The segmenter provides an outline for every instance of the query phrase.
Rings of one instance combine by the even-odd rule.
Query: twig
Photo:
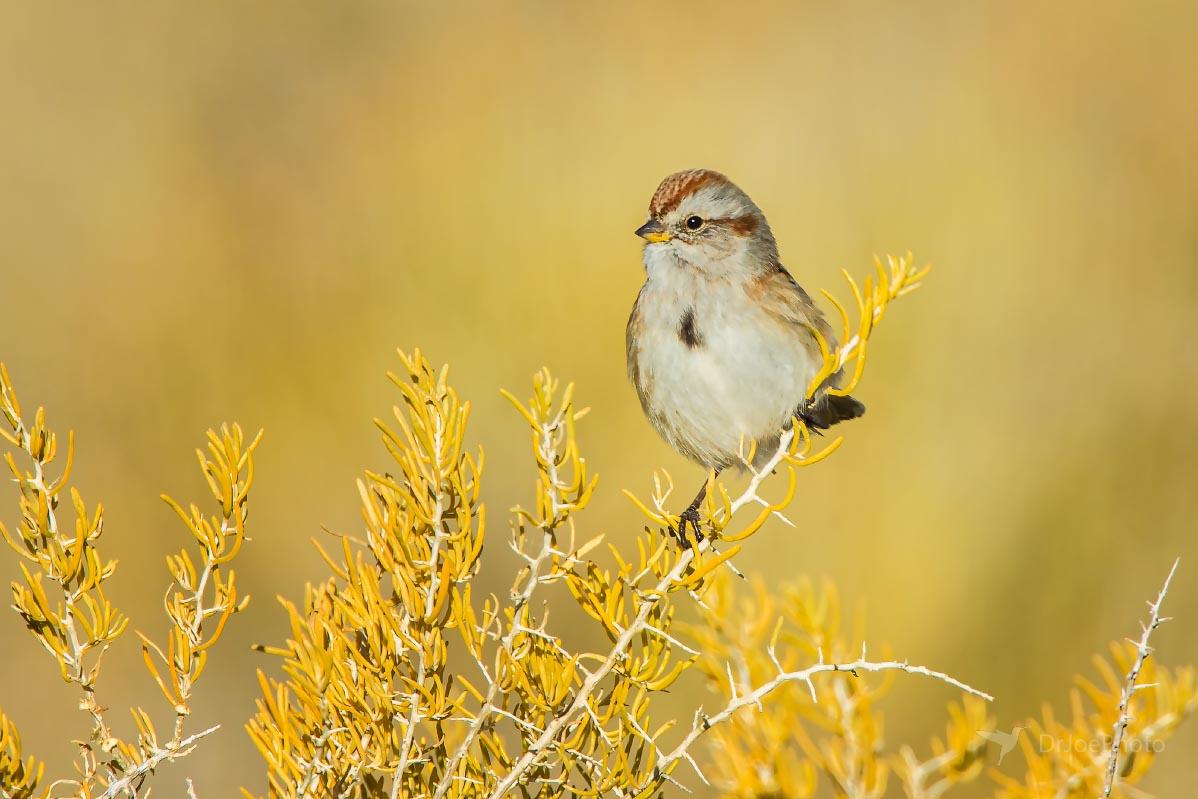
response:
[[[697,739],[710,728],[730,718],[742,708],[759,705],[762,699],[785,684],[797,682],[812,687],[812,678],[817,674],[831,672],[845,672],[853,674],[860,672],[877,672],[895,670],[930,677],[991,702],[993,697],[944,673],[898,661],[873,662],[861,658],[844,663],[830,663],[820,662],[801,670],[781,673],[752,691],[739,696],[734,696],[722,710],[711,716],[697,716],[689,733],[675,748],[658,762],[657,769],[664,773],[677,760],[688,757],[688,750]]]
[[[1150,635],[1168,618],[1160,616],[1160,610],[1180,561],[1179,557],[1174,563],[1155,601],[1149,602],[1150,618],[1146,625],[1142,624],[1142,636],[1136,644],[1137,656],[1125,679],[1119,709],[1119,715],[1114,725],[1111,749],[1107,765],[1103,799],[1109,799],[1116,781],[1118,757],[1126,729],[1132,718],[1129,713],[1129,706],[1136,687],[1135,683],[1144,664],[1152,651],[1149,645]]]
[[[153,754],[117,780],[110,783],[99,799],[116,799],[123,793],[131,791],[136,782],[155,769],[165,760],[172,760],[189,754],[199,740],[219,729],[219,724],[176,742],[170,742],[166,748],[157,749]]]

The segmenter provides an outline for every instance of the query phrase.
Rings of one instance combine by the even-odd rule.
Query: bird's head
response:
[[[775,240],[763,213],[744,192],[721,173],[705,169],[696,169],[676,173],[664,179],[655,192],[649,206],[649,220],[634,232],[646,240],[646,259],[665,256],[678,263],[696,268],[715,276],[751,275],[759,270],[773,268],[778,258]]]

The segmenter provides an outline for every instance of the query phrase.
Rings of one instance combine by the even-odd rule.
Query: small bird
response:
[[[825,393],[839,378],[839,373],[826,380],[809,403],[805,394],[824,362],[814,328],[832,350],[837,346],[831,328],[811,298],[780,263],[776,241],[762,212],[746,193],[717,171],[698,169],[671,174],[660,183],[649,204],[649,220],[634,232],[646,241],[643,258],[647,275],[628,320],[626,336],[628,371],[649,422],[676,451],[709,470],[719,472],[741,462],[741,442],[756,441],[757,465],[776,451],[780,436],[796,415],[817,431],[864,414],[865,406],[853,397]],[[690,523],[698,536],[698,509],[706,493],[706,483],[680,520],[680,534]]]

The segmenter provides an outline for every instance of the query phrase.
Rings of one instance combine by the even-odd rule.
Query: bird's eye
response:
[[[696,215],[692,215],[686,219],[685,223],[687,228],[693,231],[698,230],[703,224],[702,218]]]

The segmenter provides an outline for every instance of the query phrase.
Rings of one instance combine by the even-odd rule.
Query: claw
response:
[[[697,506],[690,506],[679,517],[677,530],[670,530],[682,545],[689,548],[703,538],[700,523],[700,515]],[[687,534],[688,525],[693,531],[695,537],[691,538]]]
[[[671,529],[671,533],[679,542],[683,546],[689,548],[695,545],[704,538],[701,528],[701,519],[699,510],[706,496],[707,490],[706,480],[689,506],[679,517],[677,530]],[[688,526],[693,530],[694,536],[689,538],[687,531]],[[716,469],[715,474],[720,472]]]

